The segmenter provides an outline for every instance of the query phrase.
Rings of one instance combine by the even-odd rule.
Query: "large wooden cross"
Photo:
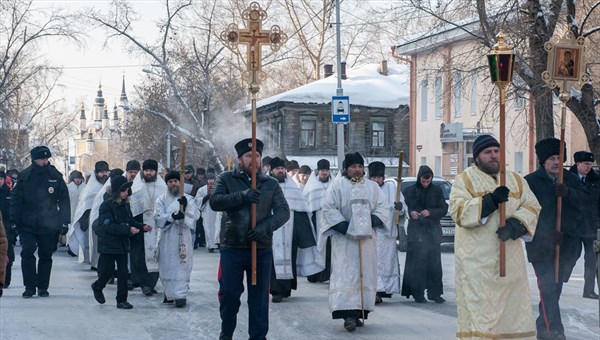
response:
[[[273,25],[270,30],[262,30],[262,23],[267,17],[267,13],[260,6],[257,2],[252,2],[246,10],[242,13],[242,17],[246,22],[246,29],[239,29],[237,24],[230,24],[227,29],[221,33],[221,38],[227,45],[230,49],[234,49],[240,44],[247,46],[247,70],[249,78],[247,83],[253,83],[258,84],[261,77],[256,74],[261,72],[262,50],[262,46],[269,44],[272,50],[277,51],[280,47],[287,39],[287,35],[283,33],[278,25]]]

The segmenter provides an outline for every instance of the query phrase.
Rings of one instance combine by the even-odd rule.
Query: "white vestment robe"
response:
[[[90,218],[89,227],[85,232],[81,230],[79,221],[86,211],[91,209],[96,195],[103,185],[96,178],[95,173],[92,173],[85,187],[80,194],[79,198],[67,236],[69,248],[74,253],[79,253],[79,262],[89,263],[89,232],[93,221]]]
[[[322,236],[319,231],[320,229],[322,210],[323,201],[328,187],[333,180],[330,176],[329,182],[322,182],[318,179],[318,175],[313,170],[303,190],[303,194],[308,203],[309,211],[317,215],[315,217],[316,226],[314,226],[317,236],[317,243],[319,243]],[[326,249],[324,245],[323,248],[318,247],[319,252],[318,256],[321,258],[316,260],[317,262],[325,264],[326,256]],[[312,252],[312,250],[299,250],[298,257],[303,256],[311,256],[305,253],[309,251]]]
[[[289,220],[274,232],[272,245],[273,255],[273,263],[277,279],[284,280],[293,279],[292,260],[292,242],[294,231],[294,212],[303,212],[307,213],[313,237],[316,240],[315,230],[310,219],[312,214],[306,200],[297,184],[287,176],[285,182],[279,183],[291,211]],[[309,276],[321,272],[325,267],[323,258],[319,255],[315,240],[315,246],[306,248],[298,248],[296,263],[296,272],[298,276]]]
[[[494,191],[500,185],[498,181],[474,165],[467,169],[456,178],[450,196],[450,212],[456,224],[456,230],[454,247],[455,259],[456,298],[458,315],[457,338],[464,339],[536,339],[536,329],[532,313],[532,305],[525,260],[523,238],[505,241],[506,251],[506,277],[499,277],[499,247],[500,241],[496,233],[499,226],[499,210],[495,211],[484,219],[481,219],[483,196]],[[533,236],[541,208],[526,181],[517,173],[506,171],[506,186],[510,189],[509,200],[506,204],[506,219],[513,217],[521,221],[528,231],[524,237]]]
[[[377,246],[378,266],[377,292],[382,292],[388,294],[400,293],[400,275],[398,253],[396,242],[398,234],[398,228],[394,223],[394,213],[395,215],[394,204],[396,201],[396,183],[393,181],[385,181],[381,188],[385,199],[388,203],[390,207],[389,218],[387,224],[389,229],[375,228]],[[406,207],[402,193],[399,201],[403,203],[403,210],[400,212],[402,216],[406,212]]]
[[[157,198],[161,196],[167,192],[167,186],[163,178],[157,175],[156,181],[147,183],[143,179],[143,171],[139,171],[133,182],[132,189],[133,193],[130,202],[133,217],[143,214],[143,223],[150,225],[153,229],[148,232],[144,232],[144,240],[146,265],[148,272],[159,272],[158,261],[158,243],[161,237],[160,232],[156,227],[156,223],[154,213],[154,208]]]
[[[322,236],[319,240],[319,248],[324,249],[327,237],[331,237],[332,251],[331,276],[329,286],[329,304],[330,312],[345,310],[374,310],[377,284],[377,256],[375,234],[371,224],[371,214],[377,216],[384,224],[383,228],[388,229],[390,207],[379,186],[375,182],[363,179],[356,183],[349,180],[345,177],[337,177],[327,190],[323,203],[320,232]],[[344,235],[331,228],[342,221],[349,221],[348,232]],[[362,286],[360,271],[362,266]]]
[[[216,249],[217,247],[215,241],[217,238],[216,232],[217,228],[216,227],[218,212],[211,209],[208,201],[204,204],[202,204],[202,199],[208,195],[208,184],[197,190],[196,196],[196,200],[198,203],[202,218],[202,222],[205,233],[206,249]],[[220,219],[218,221],[220,224]]]
[[[107,189],[111,187],[110,178],[102,187],[95,196],[91,211],[90,212],[90,228],[93,223],[99,216],[99,209],[101,205],[104,201],[104,197],[107,191]],[[89,235],[89,253],[91,266],[98,268],[97,267],[99,258],[99,254],[97,248],[97,237],[96,233],[92,232]]]
[[[192,235],[191,231],[195,230],[196,223],[200,215],[196,201],[192,196],[185,194],[188,204],[185,213],[185,219],[174,221],[171,215],[179,211],[180,206],[177,200],[179,196],[172,196],[170,193],[166,192],[156,200],[154,207],[155,226],[162,231],[158,246],[159,275],[164,289],[164,294],[168,300],[185,299],[188,291],[193,262],[193,248]],[[182,253],[186,256],[182,259],[181,257]]]

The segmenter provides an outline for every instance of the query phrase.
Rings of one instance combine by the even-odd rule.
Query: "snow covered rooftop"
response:
[[[409,103],[409,70],[407,66],[388,63],[388,76],[383,75],[378,72],[379,64],[369,64],[347,70],[347,79],[341,81],[344,95],[349,97],[350,104],[379,108],[396,108]],[[337,83],[337,74],[331,76],[283,93],[258,101],[257,108],[277,102],[327,104],[331,102],[331,97],[336,95]]]

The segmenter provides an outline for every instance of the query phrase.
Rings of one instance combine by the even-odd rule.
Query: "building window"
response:
[[[525,107],[525,91],[522,90],[527,86],[523,80],[519,77],[517,75],[514,80],[516,87],[514,105],[515,109],[524,109]]]
[[[314,148],[316,143],[316,118],[301,118],[300,124],[301,126],[299,148]]]
[[[442,157],[440,156],[435,156],[434,175],[440,176],[442,173]]]
[[[281,149],[282,124],[280,119],[277,119],[271,122],[271,148],[276,149]]]
[[[470,109],[471,115],[476,115],[477,111],[477,75],[476,71],[472,71],[471,76],[471,83],[470,104]]]
[[[428,84],[427,80],[425,80],[421,82],[421,121],[427,121],[428,111],[427,113],[428,95]]]
[[[523,160],[524,162],[523,152],[519,151],[517,152],[514,153],[515,163],[513,171],[518,172],[516,173],[522,174],[524,169],[523,168]]]
[[[461,75],[458,71],[453,74],[453,83],[454,115],[455,117],[459,117],[461,116],[462,106],[462,86]]]
[[[427,165],[427,158],[426,156],[422,156],[421,159],[420,165]]]
[[[381,121],[377,121],[379,122],[372,122],[371,127],[372,125],[372,147],[384,147],[385,145],[385,122]]]
[[[434,88],[435,98],[435,118],[440,119],[442,118],[443,96],[442,79],[442,77],[441,76],[437,76],[435,80]]]

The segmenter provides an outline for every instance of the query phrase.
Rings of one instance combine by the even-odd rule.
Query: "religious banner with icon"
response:
[[[569,30],[563,37],[556,36],[552,37],[551,40],[545,43],[544,47],[548,54],[548,64],[547,71],[543,72],[542,77],[544,81],[548,84],[550,88],[560,87],[562,92],[568,92],[571,85],[579,90],[585,83],[589,81],[589,76],[585,71],[585,52],[587,45],[587,40],[583,37],[577,37]]]

